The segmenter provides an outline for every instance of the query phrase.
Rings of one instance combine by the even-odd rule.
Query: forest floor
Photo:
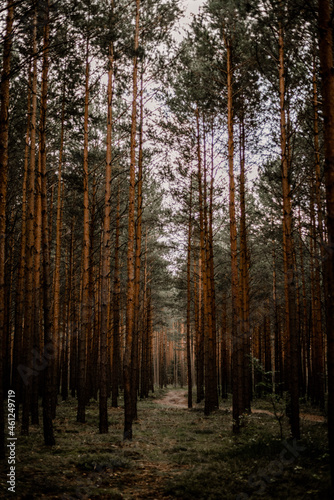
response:
[[[50,449],[43,445],[42,427],[31,426],[30,437],[20,436],[17,427],[16,458],[16,493],[8,492],[6,483],[9,466],[6,462],[0,471],[0,498],[27,499],[139,499],[233,500],[256,499],[330,499],[327,437],[325,417],[308,404],[302,404],[301,441],[297,443],[289,438],[289,428],[286,416],[282,423],[282,436],[276,415],[283,409],[283,403],[273,403],[270,397],[253,402],[252,414],[245,417],[245,426],[238,436],[232,434],[231,399],[220,401],[220,408],[207,418],[203,413],[203,403],[188,411],[186,390],[179,388],[170,387],[157,391],[147,399],[138,402],[138,421],[133,425],[133,442],[122,442],[123,419],[122,398],[118,409],[109,409],[109,434],[100,435],[98,429],[98,403],[92,400],[86,408],[86,424],[76,423],[76,400],[72,398],[59,403],[54,424],[56,445]]]

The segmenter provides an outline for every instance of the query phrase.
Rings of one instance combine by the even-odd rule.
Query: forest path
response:
[[[139,419],[134,426],[134,440],[122,441],[124,418],[122,408],[109,408],[108,413],[112,422],[108,434],[100,434],[97,428],[99,417],[99,403],[91,400],[87,408],[87,420],[85,424],[76,423],[77,403],[76,398],[70,398],[58,406],[55,427],[57,442],[52,450],[42,445],[41,428],[31,425],[31,435],[17,440],[17,454],[20,458],[17,469],[17,489],[14,496],[19,500],[27,498],[37,498],[70,500],[76,498],[139,500],[174,500],[178,498],[202,499],[204,490],[207,498],[235,498],[235,492],[250,491],[247,478],[257,470],[266,470],[269,459],[275,460],[276,448],[268,449],[268,454],[263,454],[262,428],[268,437],[272,436],[277,441],[278,427],[269,406],[253,409],[253,417],[259,432],[241,434],[237,441],[231,438],[232,415],[230,409],[230,399],[221,403],[220,410],[205,418],[203,410],[203,403],[194,405],[194,411],[187,410],[187,389],[169,387],[155,400],[152,396],[139,402]],[[285,482],[277,482],[274,487],[280,487],[279,493],[266,491],[266,499],[286,498],[286,491],[295,491],[295,498],[304,498],[307,491],[317,491],[326,487],[329,477],[327,459],[323,451],[327,444],[326,432],[322,429],[324,419],[321,415],[309,414],[307,406],[301,416],[305,423],[308,452],[301,456],[300,478],[296,486],[296,475],[286,469],[284,473]],[[8,498],[7,481],[8,467],[0,467],[0,498]],[[329,498],[322,490],[316,498]],[[288,421],[284,419],[285,428],[288,433]],[[258,461],[254,470],[253,457]]]
[[[175,389],[171,389],[163,398],[155,400],[155,403],[161,404],[170,407],[188,409],[187,398],[187,391],[183,391]],[[307,413],[300,413],[300,419],[310,421],[310,422],[325,423],[326,421],[325,417],[318,415]],[[265,414],[269,415],[273,417],[275,416],[273,412],[263,409],[258,409],[252,408],[252,414]],[[230,408],[231,413],[233,408]]]
[[[171,407],[180,408],[188,408],[187,399],[187,391],[173,390],[174,389],[170,390],[169,390],[167,394],[161,399],[155,400],[156,403],[164,405]]]
[[[319,423],[325,423],[326,420],[324,416],[306,413],[300,413],[300,419]],[[266,414],[271,416],[275,416],[273,412],[267,410],[255,409],[250,410],[253,414],[256,413]],[[232,407],[231,410],[232,412]]]
[[[302,420],[306,420],[312,422],[321,423],[325,423],[327,419],[323,416],[314,414],[306,413],[300,413],[300,419]],[[251,414],[265,414],[270,416],[275,417],[274,413],[268,410],[255,408],[251,408]],[[232,407],[230,407],[230,411],[232,412]]]

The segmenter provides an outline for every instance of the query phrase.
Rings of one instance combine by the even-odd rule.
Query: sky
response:
[[[198,14],[200,6],[202,6],[205,2],[205,0],[181,0],[181,8],[185,10],[185,13],[183,18],[181,19],[180,24],[181,28],[183,27],[185,30],[189,24],[190,25],[193,15],[194,15]],[[179,41],[183,38],[184,34],[181,33],[175,36],[176,40]]]
[[[191,14],[197,14],[200,6],[204,4],[204,0],[183,0],[182,4],[186,7],[186,16],[187,18],[191,18]]]

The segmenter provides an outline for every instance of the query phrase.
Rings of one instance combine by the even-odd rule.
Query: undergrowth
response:
[[[166,394],[167,388],[158,391],[145,400],[138,402],[138,420],[133,427],[133,442],[122,442],[123,422],[123,408],[109,409],[109,433],[101,435],[98,431],[98,403],[92,400],[87,407],[87,420],[85,424],[76,423],[77,402],[72,398],[59,404],[54,424],[56,445],[51,449],[44,446],[42,428],[32,425],[29,437],[21,437],[17,428],[16,467],[16,493],[10,496],[6,485],[8,469],[7,463],[1,465],[1,498],[104,499],[218,499],[325,499],[330,498],[327,435],[325,423],[301,420],[302,441],[297,444],[290,439],[288,422],[283,422],[283,441],[274,416],[264,413],[255,413],[245,417],[245,426],[238,435],[232,435],[231,399],[221,401],[221,407],[209,417],[205,417],[200,405],[192,410],[162,406],[155,402]],[[256,401],[255,408],[269,410],[268,401]]]

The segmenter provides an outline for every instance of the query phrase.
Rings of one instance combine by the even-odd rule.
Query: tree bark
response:
[[[10,70],[12,39],[12,34],[14,15],[14,0],[8,0],[7,5],[6,32],[4,40],[3,53],[3,66],[1,75],[0,90],[0,459],[5,457],[4,413],[3,398],[3,359],[2,355],[5,330],[5,251],[6,229],[6,211],[7,189],[8,155],[9,115],[10,83]]]
[[[65,116],[65,79],[63,85],[62,107],[61,116],[61,127],[59,153],[58,164],[57,202],[56,227],[56,236],[55,263],[53,286],[53,294],[54,298],[53,303],[53,341],[57,353],[60,340],[59,330],[60,324],[60,304],[61,300],[60,289],[61,250],[62,234],[63,197],[62,170],[64,142]],[[57,395],[57,358],[53,365],[53,400],[52,404],[53,408],[53,414],[55,414]]]
[[[334,84],[333,61],[333,45],[332,32],[333,26],[332,22],[333,16],[330,0],[319,0],[318,6],[319,10],[319,15],[318,19],[319,27],[319,50],[321,69],[324,124],[325,167],[324,165],[326,192],[328,243],[326,250],[326,280],[327,284],[325,301],[326,313],[327,353],[328,379],[328,431],[330,458],[330,464],[332,483],[334,489],[334,331],[333,327],[334,321]]]
[[[15,391],[17,408],[16,417],[18,421],[19,409],[19,405],[21,401],[22,393],[22,382],[17,369],[22,359],[22,348],[24,321],[24,291],[25,269],[27,230],[27,190],[29,159],[30,138],[31,120],[31,90],[32,84],[31,63],[30,61],[28,72],[28,87],[27,110],[27,125],[25,143],[24,166],[24,173],[22,191],[22,209],[21,230],[20,253],[19,263],[17,275],[15,305],[15,315],[13,359],[12,385]]]
[[[108,331],[109,327],[108,318],[108,308],[110,273],[111,228],[111,191],[112,169],[112,101],[113,77],[113,41],[109,46],[109,63],[107,96],[108,102],[107,142],[105,180],[105,188],[103,232],[102,259],[101,294],[101,320],[100,343],[100,384],[99,407],[99,427],[100,433],[108,433],[107,395],[107,366],[108,358],[107,354],[108,342]]]
[[[78,349],[79,349],[78,356],[79,369],[78,370],[78,402],[77,421],[85,424],[86,384],[86,363],[87,343],[90,327],[90,317],[91,313],[90,308],[89,283],[90,245],[89,184],[88,155],[88,139],[89,105],[89,41],[87,37],[86,47],[85,93],[84,128],[84,147],[83,170],[83,203],[84,207],[83,222],[83,259],[82,290],[81,325],[79,330]]]
[[[243,384],[242,355],[243,348],[240,333],[240,305],[239,284],[237,254],[237,233],[235,209],[235,200],[234,163],[233,99],[233,85],[232,48],[229,40],[224,39],[227,53],[227,82],[228,104],[228,153],[229,175],[229,206],[230,228],[231,263],[232,285],[232,365],[233,417],[233,432],[239,432],[240,424],[240,419],[243,409]]]
[[[142,193],[143,171],[143,115],[144,111],[143,94],[143,69],[142,67],[141,75],[140,108],[139,139],[138,171],[137,192],[137,216],[135,238],[135,283],[134,306],[134,330],[132,350],[132,396],[132,416],[133,420],[137,420],[137,396],[139,384],[139,351],[140,331],[139,327],[140,317],[140,299],[139,301],[140,292],[141,251],[142,229],[143,196]]]
[[[120,356],[120,282],[119,259],[120,222],[120,185],[118,180],[117,208],[116,209],[116,224],[115,247],[114,279],[113,288],[113,332],[112,355],[112,376],[111,374],[112,382],[111,381],[112,388],[112,407],[117,408],[118,392],[121,365]]]
[[[285,243],[284,250],[286,262],[286,271],[284,275],[285,288],[288,301],[287,307],[288,315],[287,323],[289,326],[289,359],[290,379],[289,386],[291,415],[290,420],[292,434],[296,439],[300,439],[299,414],[299,364],[298,341],[298,334],[296,322],[296,310],[295,277],[293,259],[292,211],[291,206],[291,191],[289,181],[288,145],[286,129],[285,100],[285,77],[283,28],[279,23],[279,84],[280,106],[280,127],[282,167],[283,212],[283,230],[285,237]]]
[[[187,259],[187,312],[186,335],[187,357],[188,381],[188,408],[192,408],[192,378],[191,355],[191,341],[190,337],[191,333],[190,314],[191,310],[191,246],[192,224],[192,176],[190,182],[190,195],[189,208],[188,231],[188,236]]]
[[[134,307],[135,281],[134,258],[135,228],[135,184],[136,142],[136,133],[137,87],[138,59],[137,53],[139,44],[139,28],[140,6],[140,0],[136,0],[136,10],[135,31],[134,48],[133,69],[132,83],[133,83],[132,109],[130,153],[130,171],[129,194],[128,236],[127,261],[127,286],[126,319],[126,341],[123,366],[124,378],[124,408],[125,412],[124,419],[124,440],[132,440],[132,409],[133,405],[132,396],[132,362],[132,350],[134,330]]]
[[[45,445],[50,446],[55,444],[53,432],[51,400],[52,400],[52,365],[55,353],[55,348],[52,337],[51,304],[51,284],[49,238],[47,194],[46,149],[46,126],[49,56],[49,6],[48,1],[46,2],[43,48],[42,82],[41,89],[40,119],[39,132],[39,154],[41,218],[42,242],[42,264],[43,272],[42,276],[43,304],[44,344],[44,359],[48,360],[43,372],[44,381],[43,386],[43,429]]]
[[[251,379],[250,346],[249,304],[249,258],[247,242],[246,215],[245,192],[245,133],[244,114],[242,109],[240,128],[240,286],[241,308],[241,330],[240,334],[243,347],[243,411],[251,412]]]
[[[32,369],[32,354],[34,323],[34,268],[35,236],[34,226],[35,210],[35,165],[36,143],[36,122],[37,100],[37,9],[35,9],[34,16],[34,26],[32,38],[33,69],[32,86],[32,96],[30,142],[30,161],[28,174],[27,197],[27,228],[26,251],[25,284],[24,325],[24,333],[25,344],[23,362],[18,368],[23,369],[26,373],[24,378],[21,435],[29,435],[29,419],[31,395],[31,377],[36,375]]]

